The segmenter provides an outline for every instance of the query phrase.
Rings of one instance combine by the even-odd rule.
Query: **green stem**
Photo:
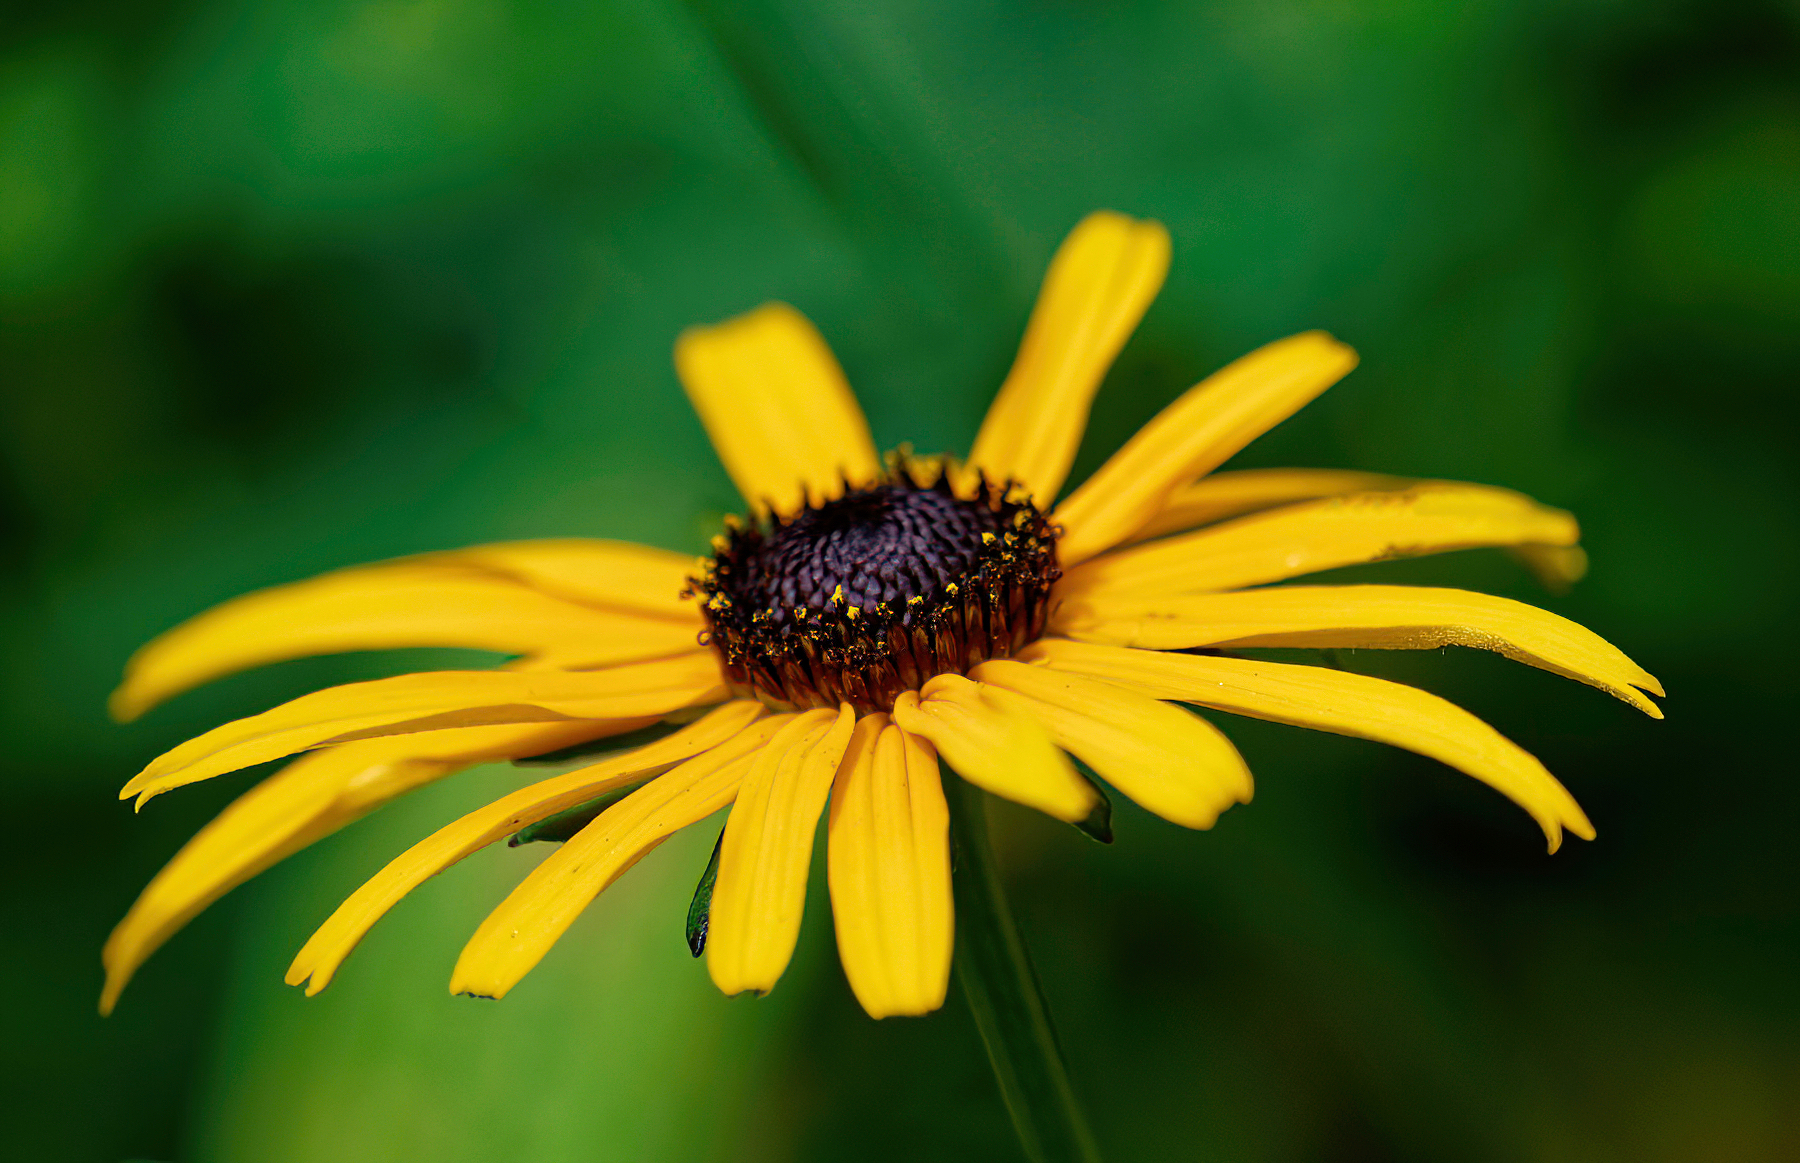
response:
[[[1025,1154],[1034,1163],[1099,1163],[1099,1153],[1069,1079],[1041,988],[1008,904],[998,872],[988,830],[985,793],[946,771],[944,785],[951,813],[956,856],[953,879],[957,922],[955,970]]]

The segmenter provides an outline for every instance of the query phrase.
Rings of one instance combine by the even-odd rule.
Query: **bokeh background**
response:
[[[135,644],[225,596],[363,560],[501,538],[601,534],[696,550],[735,500],[669,367],[675,332],[779,296],[810,312],[839,351],[882,444],[966,450],[1054,245],[1082,213],[1102,205],[1164,220],[1176,239],[1170,283],[1103,390],[1077,476],[1197,377],[1270,338],[1322,325],[1364,352],[1356,374],[1235,463],[1353,467],[1508,484],[1580,513],[1594,569],[1571,594],[1546,595],[1503,554],[1466,553],[1345,575],[1474,586],[1547,604],[1620,642],[1667,683],[1669,720],[1656,724],[1597,692],[1475,652],[1345,655],[1340,663],[1454,696],[1539,754],[1583,800],[1601,835],[1548,858],[1533,824],[1497,795],[1426,760],[1359,742],[1228,720],[1259,777],[1256,802],[1193,834],[1124,807],[1111,849],[1022,811],[999,813],[1002,855],[1078,1081],[1112,1160],[1791,1160],[1800,1157],[1800,815],[1789,704],[1800,565],[1795,445],[1800,359],[1800,9],[1776,0],[1086,3],[360,0],[82,0],[14,8],[0,33],[0,716],[5,805],[0,1151],[19,1160],[1005,1160],[1017,1151],[961,1002],[928,1020],[868,1022],[835,967],[828,912],[815,894],[795,966],[769,999],[720,999],[682,946],[682,916],[712,833],[671,842],[605,896],[521,989],[499,1006],[448,997],[444,980],[465,936],[539,852],[492,850],[426,886],[376,931],[329,992],[309,1002],[279,981],[287,959],[336,901],[408,842],[526,775],[479,768],[385,810],[230,895],[154,958],[108,1021],[95,1016],[101,940],[142,884],[251,774],[186,789],[135,817],[113,793],[149,757],[191,733],[325,683],[468,660],[446,655],[316,659],[216,683],[125,729],[105,720],[103,698]]]

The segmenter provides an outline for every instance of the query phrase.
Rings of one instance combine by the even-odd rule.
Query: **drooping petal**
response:
[[[201,830],[152,879],[111,934],[102,953],[107,978],[100,1002],[101,1014],[109,1013],[136,970],[170,937],[223,894],[281,860],[408,791],[477,763],[548,751],[648,725],[650,719],[467,728],[351,743],[303,756],[243,794]]]
[[[821,709],[800,714],[752,761],[726,825],[712,900],[706,952],[709,973],[716,986],[728,996],[747,991],[764,993],[772,989],[790,961],[799,934],[812,849],[821,813],[852,733],[856,715],[846,703],[835,713]]]
[[[1056,517],[1066,530],[1059,552],[1065,564],[1080,562],[1127,539],[1153,518],[1174,490],[1210,471],[1310,401],[1356,367],[1357,353],[1325,333],[1314,331],[1279,340],[1241,358],[1196,385],[1149,422],[1056,509]]]
[[[1201,526],[1231,517],[1303,501],[1358,492],[1396,491],[1413,488],[1454,485],[1458,482],[1436,481],[1347,470],[1317,469],[1265,469],[1211,474],[1173,492],[1149,523],[1136,531],[1127,541],[1134,542]],[[1544,587],[1554,593],[1566,592],[1587,571],[1587,556],[1579,545],[1526,544],[1508,546],[1507,551],[1530,569]]]
[[[748,699],[724,704],[689,726],[643,747],[523,788],[454,821],[408,849],[347,898],[300,950],[287,972],[287,984],[306,984],[309,997],[326,987],[343,961],[378,920],[420,884],[477,851],[529,825],[596,798],[609,791],[659,773],[717,747],[727,747],[724,757],[747,754],[768,737],[769,729],[751,730],[763,708]],[[399,740],[375,741],[390,746]]]
[[[664,773],[603,812],[532,871],[484,921],[462,951],[451,978],[450,992],[496,999],[502,997],[538,963],[589,902],[640,859],[681,829],[709,816],[732,801],[753,760],[792,716],[772,716],[753,723],[730,739]]]
[[[413,560],[473,566],[506,575],[543,592],[577,603],[694,623],[703,621],[696,603],[681,596],[689,579],[699,571],[699,560],[690,555],[629,542],[578,538],[561,538],[492,543],[427,556]]]
[[[678,338],[674,354],[678,374],[727,471],[752,509],[786,514],[840,494],[846,482],[865,485],[879,476],[880,464],[862,412],[833,354],[812,324],[790,305],[771,303],[715,326],[690,328]]]
[[[169,789],[325,744],[379,736],[445,728],[576,719],[620,718],[661,715],[678,709],[722,701],[728,696],[715,656],[708,650],[594,672],[520,671],[449,671],[423,672],[329,688],[295,699],[265,713],[222,725],[165,753],[125,785],[120,798],[139,796],[139,805]]]
[[[1085,761],[1095,772],[1145,808],[1170,821],[1191,828],[1210,828],[1225,809],[1250,800],[1253,788],[1250,772],[1234,746],[1215,726],[1196,715],[1116,683],[1014,661],[993,660],[976,667],[972,675],[983,684],[1002,687],[1032,701],[1032,709],[1058,745]]]
[[[116,718],[127,721],[174,694],[240,670],[304,656],[352,651],[434,646],[472,648],[526,656],[576,650],[597,665],[659,657],[696,648],[696,622],[602,610],[559,599],[503,576],[472,568],[408,561],[336,571],[304,582],[259,591],[223,603],[149,642],[133,656],[109,706]]]
[[[1112,553],[1069,569],[1057,591],[1064,601],[1141,598],[1238,589],[1348,565],[1468,548],[1530,544],[1574,545],[1579,537],[1578,525],[1569,513],[1543,506],[1513,491],[1476,485],[1434,484],[1397,492],[1360,493],[1294,505]]]
[[[1056,612],[1052,631],[1083,641],[1161,650],[1207,647],[1263,647],[1425,649],[1456,645],[1492,650],[1516,660],[1595,686],[1660,719],[1662,713],[1638,688],[1663,695],[1659,682],[1615,647],[1578,623],[1518,601],[1444,587],[1372,586],[1294,586],[1223,593],[1065,603]]]
[[[1319,469],[1263,469],[1213,473],[1173,490],[1146,524],[1131,534],[1131,540],[1140,540],[1189,529],[1246,513],[1347,493],[1403,489],[1424,483],[1416,479],[1352,470]]]
[[[1075,771],[1026,702],[1010,692],[976,683],[959,675],[947,674],[930,679],[919,694],[905,692],[894,702],[893,721],[905,732],[927,739],[959,775],[987,791],[1074,824],[1087,820],[1101,803],[1097,791]]]
[[[1434,758],[1492,786],[1529,812],[1544,831],[1552,852],[1559,848],[1564,828],[1588,840],[1595,830],[1573,798],[1540,762],[1476,717],[1435,695],[1397,683],[1326,668],[1141,650],[1044,638],[1021,652],[1020,659],[1137,687],[1153,697],[1183,701],[1233,713],[1386,743]]]
[[[936,755],[929,743],[894,726],[887,715],[876,713],[858,723],[832,789],[829,816],[828,876],[839,955],[853,992],[871,1018],[925,1014],[943,1005],[951,968],[953,925],[948,813]]]
[[[989,411],[973,447],[969,462],[996,481],[1015,480],[1027,489],[1041,509],[1048,507],[1062,486],[1082,438],[1092,400],[1104,376],[1161,287],[1170,261],[1170,239],[1162,224],[1103,211],[1085,217],[1061,245],[1048,270],[1012,368]]]

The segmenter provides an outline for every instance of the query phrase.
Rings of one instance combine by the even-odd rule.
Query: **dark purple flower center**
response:
[[[1007,497],[1008,488],[981,480],[969,497],[959,496],[944,473],[930,474],[902,459],[882,481],[768,524],[732,524],[717,544],[711,568],[693,584],[710,627],[710,638],[733,681],[778,704],[805,707],[850,703],[860,709],[888,709],[897,695],[940,673],[962,673],[983,660],[1010,655],[1043,632],[1051,586],[1058,577],[1054,527],[1028,500]]]

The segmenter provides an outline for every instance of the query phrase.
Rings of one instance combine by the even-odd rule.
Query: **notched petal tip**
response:
[[[498,982],[484,974],[472,974],[459,964],[451,975],[448,988],[452,996],[491,1001],[502,1000],[509,990],[508,984]]]
[[[1596,839],[1597,831],[1582,809],[1571,801],[1566,811],[1559,818],[1545,819],[1540,818],[1539,822],[1545,833],[1548,853],[1554,855],[1560,850],[1567,834],[1591,842]]]

